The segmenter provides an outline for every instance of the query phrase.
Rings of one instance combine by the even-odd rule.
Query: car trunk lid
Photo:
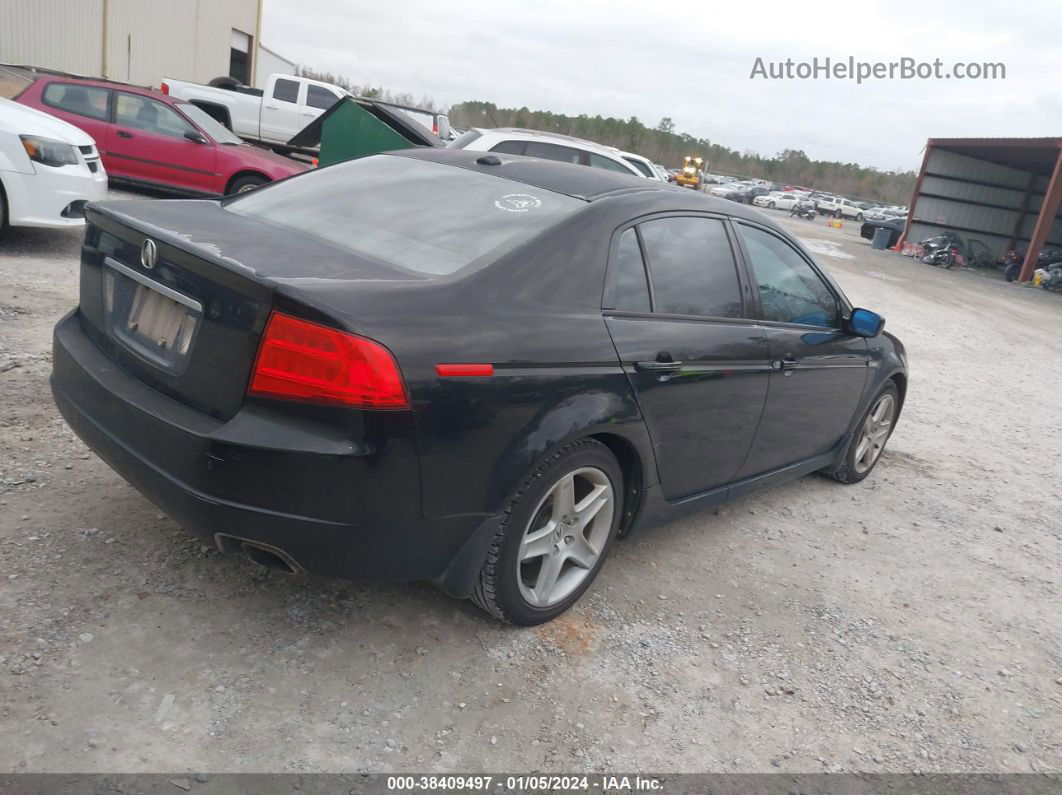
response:
[[[400,280],[412,277],[309,239],[300,240],[298,261],[278,255],[278,236],[284,232],[255,219],[225,212],[217,201],[128,201],[89,206],[87,217],[89,223],[82,255],[80,309],[84,330],[117,365],[142,382],[184,404],[227,421],[242,407],[263,330],[272,308],[281,308],[329,325],[338,325],[308,291],[297,286],[300,281],[319,290],[323,281]]]

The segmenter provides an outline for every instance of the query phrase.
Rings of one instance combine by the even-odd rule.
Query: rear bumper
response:
[[[105,462],[159,508],[207,544],[228,552],[240,548],[240,539],[279,552],[300,570],[351,580],[447,580],[447,570],[485,518],[481,514],[426,521],[420,509],[419,467],[412,434],[398,433],[373,445],[352,441],[343,430],[292,419],[260,407],[246,406],[228,422],[209,417],[147,387],[118,368],[84,333],[76,310],[57,324],[53,341],[52,393],[59,410],[73,430]],[[464,585],[449,583],[448,590],[460,592]]]

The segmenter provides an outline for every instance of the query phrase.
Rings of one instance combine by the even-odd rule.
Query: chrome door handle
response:
[[[635,363],[635,368],[639,370],[657,372],[677,372],[682,369],[683,363],[679,361],[665,361],[663,362],[654,360],[652,361],[640,361]]]

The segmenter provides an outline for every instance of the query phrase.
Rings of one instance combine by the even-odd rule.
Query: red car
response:
[[[308,166],[244,142],[198,107],[152,90],[112,82],[61,77],[41,77],[14,98],[18,102],[53,115],[79,127],[94,138],[107,173],[114,180],[207,195],[223,195],[238,192],[305,171]]]

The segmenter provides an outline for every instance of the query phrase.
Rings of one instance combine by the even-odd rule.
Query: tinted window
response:
[[[470,265],[487,264],[583,208],[586,202],[536,187],[465,169],[405,157],[378,155],[341,163],[247,193],[225,203],[229,211],[261,220],[297,235],[306,235],[381,262],[424,274],[446,275]]]
[[[839,325],[839,308],[836,299],[824,281],[798,252],[780,238],[756,228],[740,226],[759,289],[759,296],[765,320],[835,328]]]
[[[609,266],[605,304],[606,308],[635,312],[649,312],[651,308],[645,270],[637,235],[634,228],[629,228],[622,233],[618,241]]]
[[[742,309],[736,265],[723,223],[715,219],[688,217],[669,217],[650,221],[640,225],[653,284],[656,312],[723,317],[741,317]]]
[[[517,140],[509,140],[500,142],[491,148],[490,151],[508,154],[512,154],[523,155],[525,147],[525,142]]]
[[[298,99],[299,87],[300,84],[296,81],[284,79],[277,79],[275,83],[273,97],[278,100],[291,103],[296,103]]]
[[[307,86],[307,94],[306,105],[321,109],[328,109],[339,99],[330,91],[322,87],[311,84]]]
[[[98,87],[57,83],[50,83],[44,89],[42,99],[44,104],[76,114],[104,121],[108,120],[108,106],[109,90]]]
[[[645,176],[651,178],[654,176],[649,166],[641,161],[625,157],[624,159],[632,165]]]
[[[609,170],[625,174],[632,175],[631,171],[622,164],[610,158],[591,153],[589,155],[589,166]]]
[[[577,164],[581,162],[582,154],[579,150],[564,146],[534,141],[526,143],[525,155],[562,162]]]
[[[186,132],[195,129],[175,111],[165,104],[144,96],[118,92],[116,100],[115,111],[116,123],[123,126],[170,137],[183,138]]]

